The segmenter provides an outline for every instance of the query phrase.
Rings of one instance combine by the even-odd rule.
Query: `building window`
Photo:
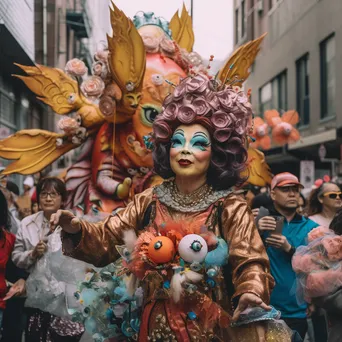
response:
[[[250,0],[250,11],[249,9],[247,24],[251,25],[250,26],[250,30],[249,33],[248,40],[253,40],[255,39],[254,34],[254,29],[255,21],[254,16],[255,18],[254,9],[254,0]]]
[[[239,40],[240,33],[239,26],[239,11],[238,7],[235,11],[235,43],[238,44]]]
[[[243,38],[245,35],[246,30],[245,29],[245,23],[246,19],[245,14],[246,13],[245,10],[245,0],[242,0],[241,3],[241,37]]]
[[[329,37],[320,44],[320,59],[321,89],[321,118],[331,117],[336,115],[335,103],[336,83],[336,78],[335,74],[336,70],[335,65],[335,39],[334,35],[332,35]]]
[[[286,70],[281,73],[274,78],[269,82],[259,89],[259,106],[260,116],[264,116],[263,115],[265,111],[271,109],[275,109],[279,111],[287,111],[287,75]]]
[[[13,93],[5,93],[0,91],[0,123],[12,129],[16,129],[16,119],[15,102],[15,98]]]
[[[297,104],[297,110],[299,114],[300,118],[300,125],[308,125],[310,121],[310,108],[309,85],[309,73],[308,68],[309,58],[309,54],[307,54],[302,57],[296,62],[296,86],[297,92],[296,90],[297,98],[296,100]]]
[[[261,88],[260,87],[259,94],[260,112],[260,116],[264,116],[263,115],[266,110],[272,109],[272,86],[271,82],[269,82]]]

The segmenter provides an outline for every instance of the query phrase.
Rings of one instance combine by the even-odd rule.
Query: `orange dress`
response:
[[[227,287],[227,279],[221,274],[218,278],[218,284],[212,289],[200,284],[196,293],[186,295],[177,304],[172,301],[167,290],[163,288],[163,284],[170,274],[157,271],[151,272],[143,279],[144,302],[139,335],[139,341],[158,340],[161,335],[165,340],[182,342],[193,341],[258,341],[253,327],[249,326],[242,328],[229,328],[230,318],[232,307],[243,293],[252,293],[258,296],[268,303],[271,289],[274,283],[269,271],[269,261],[264,247],[254,223],[252,214],[245,201],[238,196],[228,191],[215,192],[206,198],[198,205],[192,208],[177,207],[165,190],[165,183],[135,196],[133,201],[125,208],[103,222],[95,224],[81,221],[82,228],[77,242],[68,234],[64,234],[63,241],[64,253],[73,257],[100,267],[105,266],[116,260],[119,256],[115,246],[123,244],[123,230],[133,230],[138,232],[144,230],[145,211],[152,205],[151,221],[155,225],[159,225],[170,219],[174,221],[190,221],[205,225],[217,235],[223,235],[229,246],[230,281],[233,289],[229,295]],[[197,313],[197,320],[188,319],[187,314],[190,310]],[[217,208],[221,205],[223,210],[219,213]],[[247,337],[247,339],[239,339],[238,335]],[[217,223],[222,221],[221,228]]]

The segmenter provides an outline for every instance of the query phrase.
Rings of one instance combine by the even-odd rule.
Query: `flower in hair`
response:
[[[199,98],[194,98],[196,99],[192,102],[192,106],[193,106],[195,111],[197,115],[205,115],[210,111],[210,107],[208,105],[206,100],[202,97],[197,97]]]
[[[214,112],[211,118],[212,123],[213,123],[216,128],[224,128],[229,126],[233,123],[231,118],[230,118],[229,114],[221,110]]]
[[[185,124],[188,124],[192,122],[196,117],[196,113],[194,107],[191,105],[184,105],[179,107],[178,116],[179,121]]]
[[[186,83],[186,88],[188,92],[191,92],[202,93],[206,90],[207,86],[207,78],[204,76],[200,75],[196,75],[195,77],[190,78],[185,81]]]
[[[191,103],[194,101],[195,97],[191,94],[186,94],[184,97],[182,103],[183,101],[183,105],[193,104]]]
[[[163,118],[167,120],[172,121],[176,118],[178,108],[179,108],[178,104],[174,102],[168,104],[165,108],[163,112]]]
[[[169,96],[172,98],[166,98],[166,101],[178,100],[179,99],[185,94],[187,90],[186,85],[187,87],[186,81],[184,81],[180,83],[175,89],[172,96]]]
[[[236,133],[240,134],[238,135],[243,135],[245,133],[246,129],[246,125],[244,124],[244,120],[238,119],[235,123],[235,129]]]
[[[225,90],[220,91],[217,93],[217,97],[220,103],[224,109],[230,110],[233,104],[233,98],[231,95],[231,91],[227,89],[223,89]]]

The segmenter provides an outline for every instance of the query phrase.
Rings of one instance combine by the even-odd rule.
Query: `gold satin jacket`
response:
[[[229,245],[229,262],[232,268],[232,280],[235,290],[232,300],[244,293],[253,293],[260,297],[265,303],[269,303],[271,290],[275,283],[270,273],[270,265],[265,249],[254,222],[253,216],[244,199],[232,193],[223,200],[222,225],[224,237]],[[81,220],[81,238],[76,247],[68,234],[64,234],[63,241],[64,254],[99,267],[103,267],[114,261],[120,256],[114,246],[123,244],[122,235],[123,230],[135,230],[142,229],[144,213],[153,200],[153,187],[134,197],[133,201],[129,203],[127,207],[118,212],[115,216],[111,216],[101,223],[91,223]],[[186,218],[195,220],[197,213],[189,213],[171,212],[171,217],[179,219]],[[229,312],[231,308],[226,308]]]

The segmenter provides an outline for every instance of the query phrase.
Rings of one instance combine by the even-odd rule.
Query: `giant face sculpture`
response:
[[[155,118],[161,111],[162,103],[167,94],[173,91],[173,84],[178,84],[180,79],[185,77],[191,65],[198,65],[191,59],[194,40],[191,19],[184,6],[180,17],[177,10],[169,24],[165,19],[156,17],[152,12],[139,15],[131,20],[113,4],[111,15],[112,37],[108,37],[108,50],[97,52],[93,67],[93,75],[80,87],[78,83],[86,69],[82,61],[73,60],[82,70],[67,67],[66,73],[61,70],[38,65],[33,67],[19,66],[26,72],[27,76],[18,76],[40,99],[51,107],[57,114],[64,115],[76,113],[75,117],[64,117],[59,127],[63,132],[57,133],[41,130],[22,130],[0,142],[0,157],[13,160],[3,173],[8,174],[15,173],[32,174],[41,170],[64,154],[84,143],[82,152],[77,161],[68,169],[65,179],[69,192],[68,207],[75,208],[83,204],[87,213],[94,205],[96,210],[111,211],[117,207],[126,205],[130,195],[140,192],[159,181],[150,171],[153,165],[151,152],[145,147],[144,137],[152,131],[152,124]],[[241,80],[235,85],[240,86],[249,74],[248,68],[254,60],[263,37],[246,44],[236,51],[217,75],[218,80],[225,84],[231,80]],[[127,176],[133,179],[132,191],[123,191],[124,195],[120,195],[118,190]],[[97,80],[100,91],[94,93],[94,87]],[[199,71],[206,72],[205,66]]]
[[[144,147],[144,136],[148,135],[152,130],[152,125],[155,118],[162,111],[162,103],[164,99],[169,93],[173,91],[173,86],[169,83],[178,84],[181,78],[186,76],[183,70],[171,59],[163,56],[158,53],[153,54],[148,54],[146,58],[146,69],[143,84],[143,96],[139,106],[132,119],[132,125],[127,125],[127,130],[120,132],[120,142],[125,152],[135,165],[152,168],[152,154]]]

